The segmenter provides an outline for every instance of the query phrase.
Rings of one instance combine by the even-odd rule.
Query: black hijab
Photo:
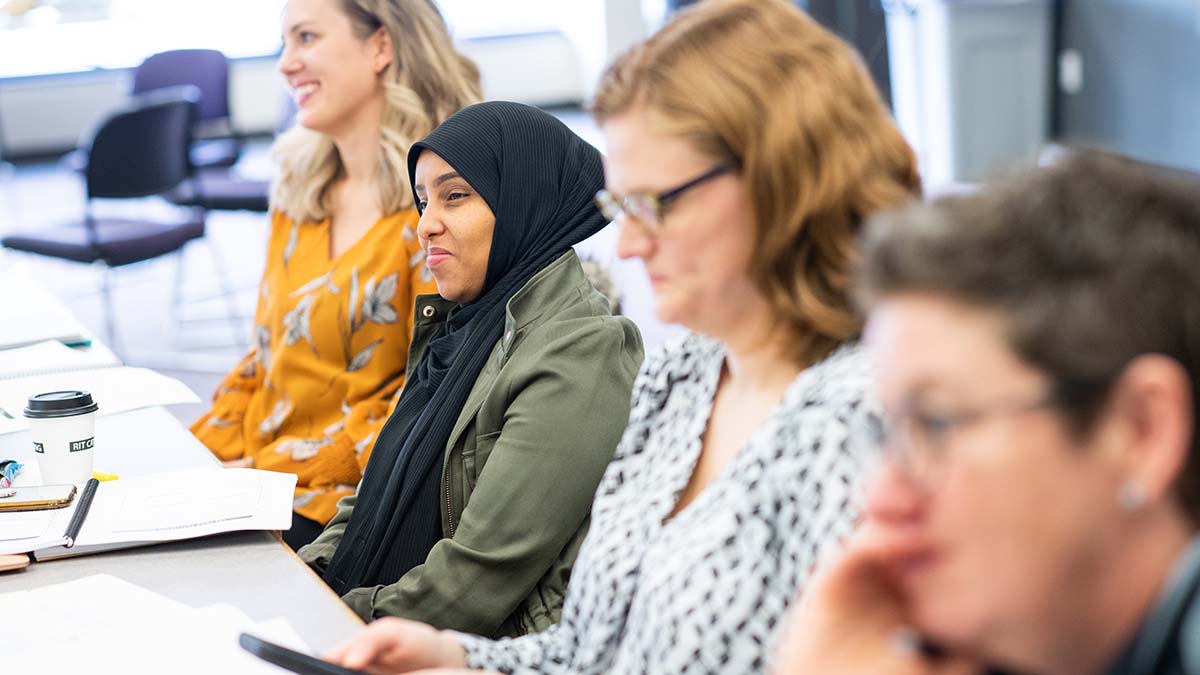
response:
[[[415,566],[423,564],[433,546],[442,538],[439,491],[444,449],[454,425],[485,362],[503,332],[507,302],[537,273],[606,224],[592,197],[603,185],[601,154],[555,118],[535,108],[511,102],[494,102],[475,104],[454,114],[423,140],[413,145],[408,156],[409,177],[414,189],[417,159],[426,149],[439,155],[487,202],[496,219],[483,290],[475,300],[457,305],[426,349],[402,393],[395,410],[381,430],[365,470],[352,516],[324,578],[339,595],[357,587],[393,583]]]

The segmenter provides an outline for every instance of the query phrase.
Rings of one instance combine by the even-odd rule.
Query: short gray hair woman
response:
[[[911,208],[874,224],[867,242],[863,286],[872,309],[866,334],[876,354],[886,419],[882,441],[890,457],[869,494],[865,527],[840,561],[828,568],[798,613],[781,660],[784,672],[858,673],[945,672],[950,655],[1026,673],[1200,673],[1200,468],[1196,428],[1200,362],[1200,190],[1192,183],[1122,158],[1085,152],[1050,168],[1025,173],[977,194]],[[919,649],[897,653],[895,636]]]

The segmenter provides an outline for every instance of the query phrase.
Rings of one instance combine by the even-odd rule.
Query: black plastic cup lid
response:
[[[55,418],[75,416],[94,412],[99,408],[88,391],[68,390],[38,394],[30,397],[27,406],[23,411],[26,418]]]

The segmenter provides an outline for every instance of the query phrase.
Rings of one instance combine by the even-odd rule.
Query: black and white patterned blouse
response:
[[[760,673],[767,669],[780,619],[826,545],[847,536],[856,516],[851,493],[865,460],[851,429],[875,411],[866,394],[870,386],[869,358],[858,346],[846,346],[798,375],[783,400],[720,475],[685,508],[663,525],[695,468],[724,359],[724,346],[710,339],[690,334],[647,360],[635,384],[629,425],[593,501],[591,528],[573,570],[561,622],[541,634],[497,641],[459,635],[471,667],[511,673],[583,674],[684,673]]]

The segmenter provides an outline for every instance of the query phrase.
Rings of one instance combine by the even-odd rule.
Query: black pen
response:
[[[86,518],[99,482],[96,478],[92,478],[87,481],[78,505],[69,523],[66,531],[64,535],[65,542],[64,547],[69,548],[73,547],[75,540],[79,533]]]

